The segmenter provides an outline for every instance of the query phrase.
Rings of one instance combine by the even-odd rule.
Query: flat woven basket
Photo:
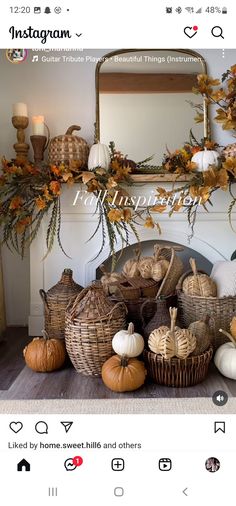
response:
[[[127,277],[124,281],[117,283],[117,288],[121,293],[124,298],[129,300],[136,299],[144,297],[155,297],[157,293],[159,287],[159,283],[158,283],[152,279],[145,279],[141,277],[131,278]]]
[[[188,327],[191,322],[204,319],[207,315],[210,317],[209,324],[213,337],[213,346],[215,350],[222,344],[228,341],[226,337],[219,332],[220,327],[221,328],[229,332],[230,330],[230,323],[233,317],[236,313],[236,297],[223,297],[225,298],[194,296],[184,294],[182,290],[182,285],[185,278],[189,275],[191,275],[191,271],[188,271],[180,277],[177,287],[177,292],[179,312],[178,314],[181,323],[183,327]],[[197,271],[203,273],[203,271]]]
[[[203,381],[207,376],[209,365],[213,355],[213,349],[211,346],[207,351],[200,355],[196,356],[191,356],[184,360],[182,359],[174,358],[167,360],[160,356],[150,351],[144,350],[143,354],[148,376],[158,384],[178,388],[193,386]]]
[[[183,272],[183,263],[181,259],[177,256],[176,252],[184,250],[181,246],[166,246],[168,245],[162,247],[160,251],[160,255],[169,261],[169,266],[165,276],[162,281],[160,285],[157,293],[157,297],[160,297],[161,295],[166,296],[173,294],[175,292],[176,286]]]
[[[122,329],[126,328],[126,308],[124,303],[120,302],[115,304],[107,298],[105,293],[101,287],[95,284],[83,290],[77,297],[74,302],[70,303],[66,312],[66,321],[65,336],[66,348],[71,361],[77,371],[86,375],[100,376],[102,366],[106,360],[114,354],[112,347],[112,340],[116,332]]]
[[[74,300],[83,288],[73,280],[73,273],[71,269],[64,269],[60,281],[56,285],[49,289],[47,293],[42,289],[38,290],[43,301],[44,307],[45,330],[50,338],[64,339],[65,335],[65,315],[66,309],[71,299]]]

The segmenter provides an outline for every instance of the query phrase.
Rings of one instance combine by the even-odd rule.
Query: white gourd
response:
[[[112,346],[115,353],[121,356],[125,356],[129,358],[133,358],[139,356],[143,352],[144,346],[144,340],[142,336],[138,333],[134,332],[134,327],[133,323],[129,323],[128,330],[121,330],[114,335],[112,342]]]
[[[108,147],[104,144],[103,144],[99,142],[91,146],[88,159],[88,170],[92,170],[98,167],[101,167],[107,170],[108,170],[110,163],[110,155]]]
[[[192,158],[192,162],[196,163],[197,167],[197,171],[202,172],[208,170],[210,165],[216,165],[218,168],[220,156],[218,152],[213,150],[207,150],[206,148],[202,151],[200,151],[194,154]]]
[[[221,332],[229,338],[231,342],[225,343],[219,347],[215,354],[214,361],[217,368],[222,375],[230,379],[236,380],[236,341],[231,334],[220,329],[220,333]]]

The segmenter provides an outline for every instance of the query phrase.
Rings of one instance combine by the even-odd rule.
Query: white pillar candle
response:
[[[23,103],[15,103],[17,104],[13,104],[13,116],[19,116],[28,117],[27,105]]]
[[[33,135],[40,135],[44,136],[45,135],[44,126],[44,116],[34,116],[32,117],[33,129]]]

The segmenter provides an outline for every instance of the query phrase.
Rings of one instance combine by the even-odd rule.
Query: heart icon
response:
[[[11,430],[15,433],[17,433],[21,431],[23,427],[23,426],[22,422],[11,422],[9,426]]]
[[[191,26],[186,26],[184,29],[184,31],[185,35],[189,37],[189,38],[193,38],[197,33],[198,28],[197,26],[189,27]]]

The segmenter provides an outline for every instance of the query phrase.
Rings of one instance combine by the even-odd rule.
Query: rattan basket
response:
[[[148,375],[155,383],[162,385],[179,388],[193,386],[203,381],[207,376],[209,365],[213,355],[213,349],[211,346],[207,351],[200,355],[196,356],[191,356],[186,359],[182,359],[174,358],[167,360],[160,356],[150,351],[144,350],[143,355]]]
[[[124,303],[120,302],[115,304],[107,298],[105,293],[101,287],[95,284],[83,290],[77,297],[74,302],[70,303],[66,312],[66,323],[65,334],[66,348],[71,361],[77,371],[86,375],[100,376],[102,366],[107,359],[111,357],[114,353],[112,349],[112,340],[116,332],[122,329],[126,328],[126,308]]]
[[[73,273],[71,269],[64,269],[60,281],[46,293],[42,288],[39,292],[44,304],[45,330],[50,338],[64,339],[65,335],[65,315],[66,309],[71,299],[74,299],[83,288],[73,280]]]
[[[180,277],[177,287],[177,292],[179,312],[179,318],[183,327],[188,327],[191,322],[204,319],[207,315],[210,317],[209,324],[213,337],[213,346],[215,350],[223,343],[227,342],[227,338],[219,332],[220,327],[230,332],[230,323],[233,317],[236,313],[236,297],[223,297],[225,298],[194,296],[184,294],[182,290],[182,284],[184,280],[190,273],[190,270]],[[198,271],[203,273],[203,271]]]
[[[141,277],[132,278],[126,277],[126,279],[117,284],[117,288],[121,293],[124,299],[132,300],[144,297],[155,297],[157,293],[160,284],[152,279],[144,279]]]

